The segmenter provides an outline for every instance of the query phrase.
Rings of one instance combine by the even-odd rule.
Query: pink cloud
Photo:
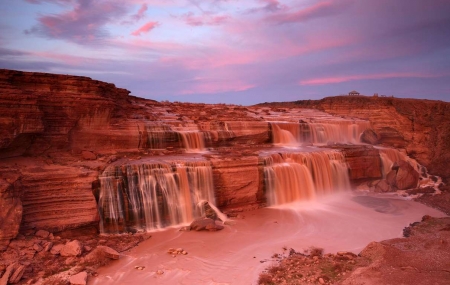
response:
[[[209,94],[229,92],[235,92],[244,91],[255,87],[255,85],[244,82],[240,80],[219,80],[200,78],[195,78],[193,86],[182,91],[179,93],[184,95],[191,94]]]
[[[322,85],[340,83],[350,81],[360,80],[375,79],[402,78],[429,78],[440,77],[443,75],[435,75],[414,73],[404,72],[397,73],[388,73],[374,74],[358,75],[354,75],[331,77],[327,77],[317,78],[305,80],[300,80],[299,85]]]
[[[134,36],[140,36],[142,32],[143,33],[147,33],[157,27],[160,24],[157,22],[148,22],[142,26],[138,29],[132,32],[131,34]]]
[[[143,4],[142,5],[138,11],[135,15],[132,15],[132,19],[136,21],[138,21],[145,17],[145,13],[148,9],[147,3],[146,5],[145,3]]]
[[[284,13],[278,14],[268,17],[269,20],[280,24],[297,22],[301,22],[316,18],[329,16],[341,13],[343,11],[354,1],[352,0],[340,0],[338,1],[329,0],[325,1],[322,1],[316,4],[301,10],[291,13]]]
[[[194,13],[190,12],[188,13],[183,15],[182,18],[187,25],[194,26],[215,25],[221,25],[228,21],[230,17],[226,15],[212,15],[209,13],[205,13],[200,16],[196,16]]]

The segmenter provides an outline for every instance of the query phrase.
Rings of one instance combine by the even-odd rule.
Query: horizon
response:
[[[448,102],[450,95],[450,2],[443,0],[424,1],[419,0],[399,1],[313,0],[297,1],[255,0],[242,3],[232,0],[132,1],[106,0],[24,0],[0,4],[3,14],[0,20],[0,68],[27,71],[83,76],[110,83],[130,91],[132,96],[160,101],[202,103],[211,104],[220,103],[242,105],[251,105],[269,102],[290,102],[300,100],[317,100],[327,97],[345,95],[354,90],[371,97],[374,93],[402,98],[438,100]]]

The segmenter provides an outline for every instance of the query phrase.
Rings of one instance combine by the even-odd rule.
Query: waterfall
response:
[[[106,170],[100,177],[100,191],[98,205],[100,217],[100,229],[102,233],[113,233],[124,232],[132,229],[148,231],[190,222],[194,219],[203,215],[199,202],[205,200],[211,204],[215,203],[213,188],[212,169],[209,162],[186,162],[182,164],[159,163],[149,164],[137,164],[121,166],[116,166]]]
[[[323,195],[334,192],[348,190],[350,189],[350,185],[348,173],[348,169],[342,154],[338,151],[330,150],[330,151],[294,153],[281,153],[273,154],[264,159],[264,166],[265,186],[267,198],[269,205],[277,205],[302,200],[309,200],[313,199],[318,195]]]
[[[178,132],[181,137],[183,144],[187,151],[192,152],[204,151],[205,149],[205,139],[204,134],[203,132],[195,131],[182,131]]]
[[[145,127],[146,135],[146,141],[144,147],[152,149],[161,149],[166,148],[168,142],[177,140],[176,135],[169,125],[148,125]]]
[[[304,143],[325,144],[329,142],[340,143],[350,143],[354,144],[360,142],[360,136],[362,132],[370,127],[370,123],[365,121],[336,120],[334,121],[302,122],[298,123],[288,122],[271,122],[273,143],[275,144],[288,146],[297,145]]]
[[[423,166],[422,166],[413,159],[409,157],[404,153],[397,150],[398,149],[384,148],[379,148],[378,147],[381,161],[381,168],[383,177],[387,177],[385,176],[390,172],[392,167],[394,163],[399,161],[402,160],[408,162],[418,173],[422,175],[422,170]]]

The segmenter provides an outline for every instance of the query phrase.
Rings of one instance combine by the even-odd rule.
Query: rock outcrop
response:
[[[408,155],[414,158],[421,164],[427,167],[430,172],[443,177],[449,181],[450,177],[450,169],[446,166],[450,158],[450,106],[450,102],[383,97],[349,96],[338,96],[336,97],[329,97],[319,100],[298,101],[272,105],[291,106],[310,108],[315,108],[336,115],[366,119],[370,121],[376,136],[365,134],[369,142],[374,142],[377,137],[380,144],[405,149]]]

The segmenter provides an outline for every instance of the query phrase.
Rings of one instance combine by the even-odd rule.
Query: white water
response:
[[[313,152],[299,152],[275,153],[264,159],[265,166],[264,169],[266,194],[269,205],[278,205],[295,201],[312,200],[319,196],[346,190],[350,189],[350,185],[348,173],[348,169],[343,156],[340,152],[332,150],[324,150]]]
[[[166,163],[140,164],[128,165],[121,167],[114,167],[100,176],[101,187],[98,204],[100,216],[100,232],[105,233],[115,233],[124,232],[131,229],[148,231],[190,222],[203,214],[202,208],[198,207],[199,201],[207,201],[213,205],[215,201],[211,167],[209,162],[202,161],[198,162],[186,162],[182,164],[173,165]]]
[[[412,201],[396,199],[386,197],[354,196],[347,192],[330,196],[315,202],[307,202],[286,205],[281,208],[268,208],[243,213],[245,219],[236,220],[234,225],[226,225],[224,230],[217,232],[181,232],[176,229],[170,229],[152,234],[151,238],[129,252],[122,253],[121,258],[110,265],[98,270],[99,276],[90,278],[88,284],[199,284],[256,284],[259,273],[265,268],[271,265],[271,256],[275,253],[282,253],[282,247],[293,248],[298,252],[313,246],[323,247],[327,253],[345,250],[357,253],[370,242],[402,236],[402,228],[428,214],[434,216],[444,216],[441,212]],[[179,255],[174,258],[167,253],[168,248],[184,248],[189,255]],[[136,270],[134,266],[145,266],[144,271]],[[155,274],[158,269],[164,271],[162,275]]]
[[[360,136],[362,132],[370,127],[370,123],[365,121],[337,120],[332,121],[320,121],[296,123],[297,122],[271,122],[272,130],[272,139],[274,144],[282,146],[292,146],[311,143],[314,144],[341,143],[347,144],[348,143],[355,144],[360,143]]]

